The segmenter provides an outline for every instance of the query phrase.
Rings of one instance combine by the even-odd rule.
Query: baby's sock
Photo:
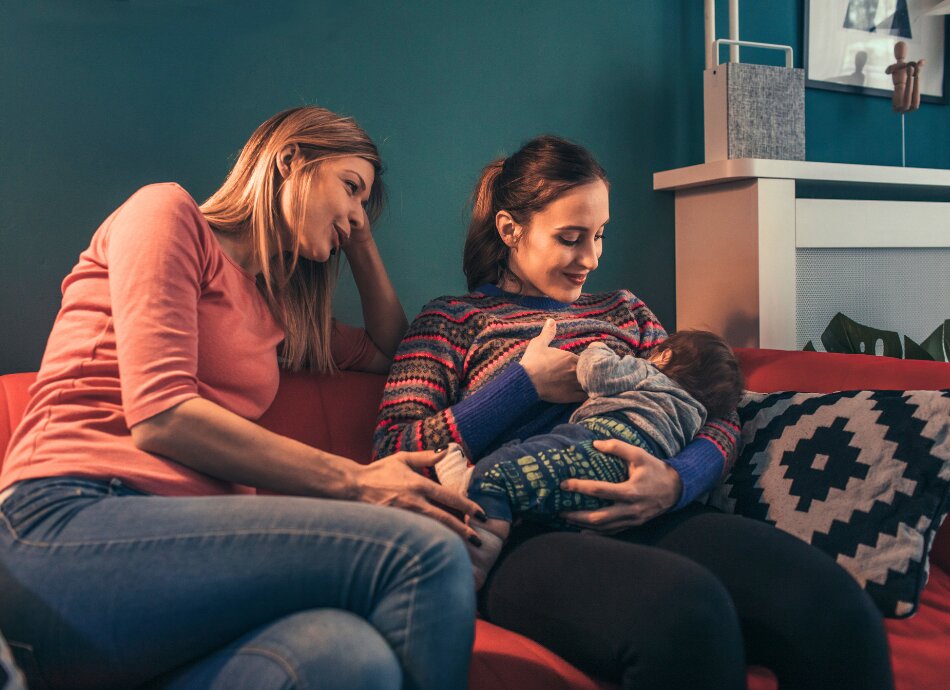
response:
[[[473,566],[473,571],[476,591],[482,589],[488,573],[497,560],[503,545],[510,533],[511,523],[505,520],[489,519],[484,523],[478,523],[470,520],[469,526],[475,530],[482,542],[480,548],[467,543],[467,547]]]
[[[473,567],[476,590],[482,587],[491,568],[498,559],[502,547],[510,532],[510,521],[489,518],[484,524],[473,520],[468,522],[480,538],[482,546],[466,543]],[[460,446],[454,443],[449,445],[448,453],[433,467],[441,485],[463,496],[467,496],[474,468],[470,465]]]
[[[459,444],[450,443],[446,455],[433,466],[439,483],[443,486],[460,495],[466,495],[474,467],[469,465],[468,459],[464,454]]]

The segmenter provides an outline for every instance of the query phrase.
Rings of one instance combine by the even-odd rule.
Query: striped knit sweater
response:
[[[520,361],[530,339],[538,335],[546,318],[554,318],[558,332],[551,346],[579,354],[592,342],[600,340],[620,355],[643,356],[668,336],[653,312],[628,290],[585,295],[570,305],[544,297],[528,297],[506,293],[489,284],[461,297],[441,297],[427,304],[411,325],[396,354],[383,395],[374,437],[374,454],[377,459],[397,452],[440,448],[451,442],[459,443],[474,461],[506,442],[548,432],[559,423],[566,422],[577,405],[558,404],[541,401]],[[689,446],[667,462],[679,473],[684,488],[677,509],[707,490],[730,468],[735,459],[739,430],[737,417],[709,420]]]

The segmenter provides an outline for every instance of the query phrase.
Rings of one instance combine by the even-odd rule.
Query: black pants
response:
[[[630,688],[745,688],[745,663],[766,666],[777,675],[781,690],[796,688],[876,689],[893,687],[886,638],[880,615],[867,594],[830,557],[769,525],[694,504],[613,537],[552,531],[526,524],[516,528],[481,595],[482,614],[491,621],[532,638],[591,675]]]

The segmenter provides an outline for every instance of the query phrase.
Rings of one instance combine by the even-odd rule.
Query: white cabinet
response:
[[[675,191],[677,328],[705,328],[722,334],[733,346],[798,349],[809,339],[816,341],[836,310],[872,326],[898,331],[919,341],[950,315],[950,170],[927,169],[750,159],[732,159],[655,173],[654,190]]]

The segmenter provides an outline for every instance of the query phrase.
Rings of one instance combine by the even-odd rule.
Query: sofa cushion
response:
[[[282,371],[279,390],[273,404],[258,421],[265,428],[329,452],[364,463],[368,462],[372,453],[372,436],[376,415],[386,378],[382,375],[358,372],[343,371],[327,376],[319,376],[303,372]]]
[[[897,690],[914,690],[946,688],[950,672],[950,661],[947,654],[947,648],[950,643],[950,573],[935,566],[931,571],[929,581],[921,596],[918,613],[910,618],[901,620],[885,619],[885,626],[888,633],[888,642]]]
[[[710,494],[710,503],[725,510],[769,522],[830,554],[864,587],[887,617],[907,617],[915,611],[928,571],[928,550],[947,510],[950,491],[950,391],[852,391],[827,394],[782,392],[768,394],[746,393],[739,408],[742,430],[740,457],[728,478]]]
[[[29,400],[29,391],[36,378],[35,372],[0,375],[0,468],[2,468],[3,458],[12,433],[22,417]]]

